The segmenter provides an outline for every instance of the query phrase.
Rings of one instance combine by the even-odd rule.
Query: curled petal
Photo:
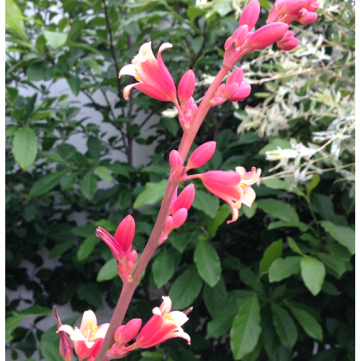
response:
[[[149,96],[161,101],[167,101],[168,97],[161,93],[153,87],[147,84],[141,83],[134,83],[136,84],[132,84],[125,87],[123,93],[125,99],[128,100],[130,91],[132,88],[136,88],[144,93]]]
[[[119,78],[124,75],[129,75],[134,77],[136,76],[135,65],[131,64],[125,66],[120,70],[119,74]]]
[[[172,302],[169,296],[164,296],[162,297],[163,301],[159,308],[160,312],[163,318],[164,317],[170,313],[172,306]]]
[[[169,318],[170,320],[175,322],[177,325],[181,326],[186,323],[189,319],[183,312],[179,311],[172,311],[171,313],[170,311]]]
[[[71,335],[74,331],[73,327],[72,327],[69,325],[63,325],[59,327],[57,331],[57,333],[61,332],[62,331],[66,332],[67,334]]]
[[[246,206],[251,207],[256,197],[256,194],[252,187],[248,186],[247,186],[243,188],[243,195],[241,199],[241,202],[246,205]]]

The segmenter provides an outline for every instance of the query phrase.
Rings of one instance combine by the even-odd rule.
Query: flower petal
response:
[[[170,99],[169,98],[161,93],[153,87],[147,84],[141,83],[137,83],[126,86],[123,92],[124,98],[128,100],[130,91],[132,88],[136,88],[151,97],[158,100],[163,101],[167,101]]]
[[[161,313],[162,317],[164,317],[171,312],[172,302],[169,296],[164,296],[162,297],[163,301],[159,308]]]
[[[62,327],[61,325],[57,331],[57,333],[61,331],[63,331],[70,335],[74,332],[73,326],[72,328],[70,325],[62,325]]]
[[[84,312],[80,328],[81,333],[85,332],[83,331],[88,331],[89,328],[92,329],[96,327],[97,325],[97,320],[95,315],[93,311],[89,310]]]
[[[256,197],[256,194],[252,187],[248,186],[243,188],[243,196],[241,200],[242,203],[251,208],[252,205]]]
[[[127,65],[126,65],[120,70],[119,74],[119,78],[124,75],[129,75],[134,77],[136,76],[135,65],[131,64]]]
[[[179,311],[174,311],[169,313],[170,317],[169,319],[174,322],[179,326],[181,326],[189,320],[189,319],[183,312]]]

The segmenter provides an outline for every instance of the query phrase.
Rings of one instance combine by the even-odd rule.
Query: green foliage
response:
[[[157,216],[169,175],[168,154],[178,144],[181,135],[178,120],[161,114],[171,105],[150,98],[134,89],[128,102],[122,96],[123,87],[135,81],[127,75],[118,80],[118,70],[132,60],[143,43],[151,41],[155,54],[161,43],[170,42],[174,47],[163,52],[163,57],[177,85],[186,69],[194,69],[198,85],[193,98],[198,101],[222,64],[223,44],[238,26],[239,10],[247,2],[215,1],[196,6],[194,1],[107,1],[107,16],[103,2],[70,1],[6,0],[5,16],[7,49],[6,68],[6,286],[11,292],[6,300],[6,342],[12,359],[32,359],[37,346],[40,352],[39,360],[60,360],[56,326],[43,333],[39,322],[50,315],[52,305],[70,305],[77,316],[62,322],[74,325],[80,312],[107,306],[114,309],[122,285],[117,273],[117,265],[108,247],[95,236],[96,227],[103,227],[113,234],[120,221],[128,214],[133,214],[137,225],[133,246],[140,253],[144,248]],[[292,360],[292,354],[303,360],[354,360],[354,278],[355,228],[353,183],[351,176],[355,160],[351,139],[344,139],[337,159],[337,148],[331,144],[311,158],[307,169],[282,159],[283,165],[292,165],[292,173],[275,174],[274,164],[266,160],[267,152],[316,143],[313,132],[330,132],[333,121],[350,115],[354,102],[354,17],[352,3],[326,1],[319,11],[319,20],[304,31],[297,22],[292,29],[301,42],[297,50],[285,53],[274,46],[271,54],[266,50],[247,55],[242,61],[246,78],[252,81],[252,94],[242,102],[212,108],[195,140],[196,145],[217,140],[217,150],[212,160],[200,170],[234,170],[234,166],[259,167],[265,180],[253,188],[258,196],[252,208],[241,206],[239,221],[227,225],[231,217],[230,207],[212,195],[196,180],[196,197],[185,224],[173,232],[158,250],[142,278],[126,317],[150,319],[152,307],[161,305],[161,295],[170,295],[177,311],[194,305],[184,329],[192,338],[191,346],[176,338],[152,350],[130,354],[129,360],[169,359],[174,361],[193,360]],[[272,2],[264,0],[260,4],[265,8],[256,27],[264,25]],[[28,300],[20,294],[26,288],[31,294]],[[318,354],[313,356],[314,340],[318,343]],[[31,326],[24,326],[24,318],[31,318]],[[59,92],[60,83],[68,88]]]

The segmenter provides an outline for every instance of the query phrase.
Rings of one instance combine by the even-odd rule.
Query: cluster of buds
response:
[[[190,345],[190,336],[184,332],[181,326],[188,321],[187,315],[191,310],[191,308],[183,312],[179,311],[171,311],[172,303],[170,297],[163,297],[163,301],[160,307],[155,307],[152,312],[154,314],[141,330],[142,320],[137,318],[130,320],[126,325],[122,325],[117,328],[114,334],[114,342],[107,355],[107,360],[123,358],[133,351],[140,348],[149,348],[164,342],[169,339],[177,337],[185,339]],[[76,355],[82,360],[89,357],[88,361],[94,361],[101,346],[109,326],[109,324],[104,324],[98,327],[97,324],[97,319],[93,311],[85,311],[81,322],[80,329],[69,325],[62,325],[55,307],[54,311],[58,326],[57,332],[60,336],[60,354],[65,361],[71,361],[73,356],[73,351],[69,340],[65,333],[69,334],[73,344]],[[131,345],[125,346],[135,338],[138,333],[137,340]]]
[[[135,233],[135,222],[132,216],[128,214],[119,225],[117,229],[114,237],[109,234],[106,230],[99,226],[96,230],[96,236],[102,239],[109,247],[114,257],[117,261],[118,266],[117,267],[119,276],[121,277],[124,282],[131,281],[131,274],[134,268],[134,265],[137,259],[137,254],[136,250],[132,250],[132,244]]]
[[[159,240],[159,244],[162,244],[168,237],[171,231],[178,228],[182,226],[186,220],[188,215],[188,211],[192,205],[195,195],[195,188],[193,184],[189,184],[191,185],[186,186],[179,196],[177,196],[177,190],[175,191],[165,223],[165,225],[163,229]]]
[[[319,8],[319,3],[315,0],[275,0],[274,6],[270,12],[268,19],[267,24],[277,23],[280,22],[284,23],[289,24],[294,21],[297,21],[303,25],[307,25],[315,22],[318,16],[315,12]],[[294,37],[294,33],[288,30],[280,41],[277,42],[277,44],[280,49],[288,51],[293,49],[299,44],[299,40]]]
[[[226,84],[221,84],[217,90],[213,98],[210,103],[214,106],[224,103],[227,100],[235,102],[236,101],[240,101],[244,99],[250,95],[251,90],[251,86],[247,82],[243,80],[244,76],[244,73],[242,69],[239,68],[234,70],[227,80]]]

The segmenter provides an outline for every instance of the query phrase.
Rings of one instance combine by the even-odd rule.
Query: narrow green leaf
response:
[[[100,240],[99,238],[94,235],[85,239],[83,243],[80,246],[77,253],[78,260],[80,260],[80,261],[88,257],[92,252]]]
[[[258,342],[261,331],[260,322],[260,307],[256,295],[248,298],[241,306],[234,320],[230,333],[230,343],[234,359],[239,360],[251,352],[252,352]]]
[[[13,338],[12,333],[24,317],[27,317],[23,315],[16,315],[11,317],[6,318],[5,324],[6,338],[5,342],[10,342]]]
[[[165,249],[157,256],[152,265],[152,272],[154,277],[154,281],[158,289],[159,288],[166,284],[170,280],[173,275],[175,271],[175,265],[174,260],[170,253]]]
[[[201,191],[203,190],[197,190],[196,192],[194,201],[192,206],[197,209],[204,212],[206,214],[212,218],[214,218],[218,209],[219,209],[219,198],[214,196],[207,192]]]
[[[97,160],[100,157],[101,151],[103,147],[100,140],[97,138],[93,136],[90,136],[87,141],[87,144],[88,150],[92,157]]]
[[[226,306],[227,296],[226,286],[224,281],[222,277],[221,277],[219,282],[213,287],[211,287],[205,283],[203,291],[203,299],[205,303],[207,309],[213,318],[214,318],[216,314]]]
[[[289,305],[291,311],[296,319],[302,327],[305,332],[311,337],[319,341],[323,341],[323,332],[321,327],[317,320],[311,315],[307,312],[299,308],[297,308],[291,305]]]
[[[310,194],[313,189],[315,189],[320,181],[320,176],[319,174],[315,174],[312,178],[310,183],[307,187],[308,194]]]
[[[267,272],[269,268],[274,261],[282,256],[283,247],[283,243],[281,239],[279,240],[274,242],[265,250],[264,255],[260,262],[259,273],[260,274]]]
[[[169,296],[173,301],[173,309],[184,309],[192,304],[199,294],[202,288],[203,282],[195,266],[191,266],[180,275],[174,282],[171,287],[169,291]]]
[[[199,241],[196,247],[194,255],[194,260],[199,273],[203,280],[212,287],[214,287],[220,279],[221,273],[221,263],[218,255],[216,251],[209,241]]]
[[[30,191],[30,196],[34,197],[42,195],[48,192],[56,186],[62,179],[68,171],[67,169],[61,171],[49,174],[35,182],[31,188]]]
[[[346,272],[347,268],[346,266],[346,262],[340,258],[333,255],[322,253],[317,253],[318,256],[325,265],[328,273],[333,274],[336,278],[340,279],[342,275]]]
[[[33,305],[35,306],[31,306],[23,310],[16,312],[19,314],[24,315],[27,317],[48,316],[47,315],[52,315],[52,310],[48,308],[41,306],[37,305]]]
[[[291,237],[287,237],[287,239],[289,246],[294,252],[299,254],[302,255],[302,251],[301,250],[295,241]]]
[[[292,275],[297,273],[300,269],[300,263],[301,257],[288,257],[284,259],[282,258],[278,259],[272,263],[272,264],[269,268],[269,281],[272,282],[277,282],[289,277]]]
[[[293,227],[297,228],[302,232],[306,232],[310,227],[306,225],[306,224],[302,222],[298,222],[290,223],[283,221],[274,221],[276,222],[272,222],[269,224],[267,229],[269,230],[278,229],[276,228]]]
[[[112,279],[118,275],[117,268],[117,262],[115,258],[112,258],[106,262],[102,267],[99,272],[97,278],[97,282],[107,281],[108,280]]]
[[[70,189],[73,187],[77,180],[78,173],[76,172],[74,173],[72,173],[68,176],[64,176],[61,180],[61,187],[63,191],[66,190]]]
[[[342,245],[348,249],[353,256],[355,253],[355,234],[354,230],[349,227],[338,226],[333,223],[329,221],[323,221],[322,220],[321,225],[327,233],[328,233],[337,241]]]
[[[80,188],[81,193],[88,199],[91,200],[94,196],[97,190],[97,183],[98,183],[96,178],[93,174],[92,172],[87,172],[83,178]]]
[[[321,290],[324,281],[325,275],[325,268],[324,264],[315,258],[308,256],[302,258],[300,263],[301,271],[301,275],[304,282],[306,286],[315,297]]]
[[[8,27],[12,29],[17,36],[26,41],[29,41],[28,37],[27,37],[25,29],[24,22],[22,18],[22,13],[20,9],[14,0],[6,0],[5,5],[5,21],[6,27]]]
[[[48,258],[51,259],[59,256],[65,252],[69,249],[74,246],[74,242],[72,241],[67,241],[57,245],[52,249],[50,250]]]
[[[145,205],[151,204],[155,204],[162,200],[167,186],[168,181],[165,179],[158,183],[146,183],[145,188],[137,197],[134,204],[134,209],[137,209]]]
[[[277,333],[279,337],[282,344],[290,349],[293,347],[296,342],[298,335],[297,329],[295,324],[293,320],[289,314],[285,309],[278,305],[272,303],[271,306],[273,314],[273,322]]]
[[[78,96],[80,91],[81,82],[79,77],[75,76],[70,76],[66,78],[71,90],[75,96]]]
[[[261,199],[257,201],[257,206],[265,212],[287,222],[294,223],[299,222],[299,218],[296,212],[290,205],[283,202],[279,200],[271,199]]]
[[[33,130],[29,126],[25,126],[16,132],[12,142],[12,149],[14,157],[16,161],[22,169],[24,171],[28,169],[35,161],[38,149],[38,145],[37,138]]]

